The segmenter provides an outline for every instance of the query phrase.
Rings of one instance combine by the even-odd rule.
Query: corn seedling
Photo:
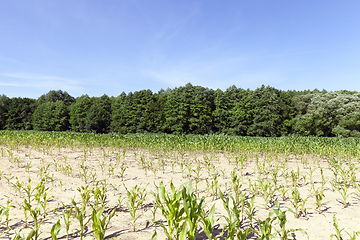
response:
[[[328,162],[330,166],[329,168],[333,173],[335,178],[335,182],[339,181],[338,180],[338,177],[340,173],[341,165],[342,167],[342,162],[338,159],[334,158],[330,158],[329,160],[328,158]]]
[[[207,212],[200,215],[202,223],[203,223],[203,230],[206,235],[210,240],[214,240],[219,238],[219,236],[213,236],[213,232],[215,225],[214,215],[215,211],[215,204],[214,204],[211,209]]]
[[[79,221],[80,229],[75,229],[79,234],[81,240],[85,237],[84,234],[85,229],[91,218],[90,218],[86,220],[86,206],[84,203],[79,207],[77,202],[76,204],[74,197],[72,200],[72,205],[74,208],[74,214],[75,218]]]
[[[94,201],[93,206],[97,208],[101,208],[106,205],[107,195],[106,196],[107,188],[106,182],[104,179],[104,183],[102,186],[98,186],[99,184],[99,182],[98,181],[94,189],[90,190],[94,197]]]
[[[11,208],[15,208],[15,206],[10,204],[10,199],[8,199],[7,202],[6,206],[0,206],[0,224],[2,221],[2,219],[5,215],[6,229],[8,229],[4,232],[6,232],[10,230],[10,228],[9,224],[11,219],[10,218],[10,210]]]
[[[319,187],[320,188],[316,189],[314,194],[315,196],[316,203],[316,207],[319,213],[323,212],[322,211],[322,207],[325,203],[324,204],[323,200],[325,196],[323,192],[324,190],[323,188]]]
[[[277,219],[275,218],[271,218],[270,216],[263,220],[257,220],[259,229],[260,229],[261,233],[257,232],[259,231],[254,231],[260,236],[256,239],[259,240],[268,240],[273,238],[277,235],[274,233],[273,232],[273,222]]]
[[[336,200],[343,204],[343,208],[345,208],[349,206],[351,204],[348,202],[348,198],[354,193],[349,193],[349,190],[345,183],[344,184],[338,183],[340,182],[335,182],[333,185],[334,189],[338,192],[339,192],[342,198]]]
[[[297,187],[298,185],[299,180],[300,176],[299,167],[298,167],[296,172],[292,170],[291,172],[291,176],[292,182],[293,187]]]
[[[289,192],[289,187],[288,189],[285,185],[281,185],[279,188],[282,198],[283,202],[284,201],[287,199],[287,195],[286,197],[288,190]]]
[[[205,201],[205,197],[202,197],[199,202],[197,197],[193,192],[192,188],[192,184],[190,182],[190,184],[183,188],[182,191],[183,206],[185,215],[184,220],[185,220],[184,227],[181,231],[185,231],[187,236],[189,240],[195,240],[197,235],[197,226],[200,220],[201,220],[201,216],[203,213],[203,209],[202,209]]]
[[[53,196],[49,196],[50,191],[51,191],[50,189],[45,187],[45,181],[46,180],[42,179],[36,188],[35,200],[36,200],[39,206],[41,206],[43,217],[44,218],[46,217],[47,205],[49,201],[53,198]]]
[[[201,172],[202,168],[201,170],[201,166],[202,165],[198,164],[196,169],[192,171],[195,173],[195,190],[197,193],[198,189],[198,185],[200,181],[200,178],[202,174]]]
[[[73,204],[68,210],[64,204],[63,207],[64,209],[62,210],[62,214],[65,226],[66,232],[66,239],[69,239],[69,232],[70,226],[72,219],[71,221],[71,217],[73,213]]]
[[[128,197],[127,205],[129,212],[133,220],[132,221],[133,230],[135,233],[136,229],[135,226],[137,219],[142,215],[137,214],[137,210],[141,207],[145,200],[146,196],[146,191],[145,193],[146,187],[144,188],[139,185],[137,185],[129,191],[126,187],[124,184],[124,186],[127,192],[127,199]]]
[[[51,233],[52,240],[58,240],[57,236],[59,233],[61,229],[60,219],[59,221],[58,219],[57,223],[52,226],[51,230],[50,234]]]
[[[161,210],[162,214],[166,219],[167,227],[160,221],[152,220],[156,225],[160,225],[163,229],[166,235],[169,240],[174,240],[179,238],[181,230],[181,224],[184,218],[183,214],[185,209],[181,207],[181,201],[183,184],[177,192],[172,182],[170,182],[170,191],[168,192],[165,187],[162,181],[161,181],[159,186],[155,185],[156,189],[157,189],[157,193],[151,191],[151,194],[155,197],[155,201],[160,210]]]
[[[240,216],[240,212],[232,195],[228,195],[225,197],[223,193],[220,191],[220,197],[222,200],[224,208],[227,212],[227,216],[223,216],[223,217],[226,221],[226,225],[224,226],[223,233],[227,230],[227,237],[226,239],[234,240],[236,235],[237,237],[240,236],[243,237],[240,239],[246,239],[246,237],[250,234],[250,230],[246,230],[244,233],[240,227],[241,221],[242,223]],[[230,204],[230,200],[231,198],[231,202]]]
[[[184,172],[185,171],[184,167],[184,163],[182,161],[180,164],[180,168],[183,179],[185,177]]]
[[[258,178],[258,182],[261,190],[262,196],[265,202],[265,209],[268,209],[268,205],[272,202],[273,196],[276,189],[275,188],[271,183],[265,180],[260,180],[262,179]]]
[[[277,208],[278,209],[273,209],[270,213],[270,215],[275,214],[277,219],[278,219],[278,223],[280,227],[280,230],[277,230],[279,236],[281,240],[287,240],[290,235],[296,231],[299,231],[307,235],[307,233],[302,229],[291,229],[287,230],[285,227],[286,221],[287,223],[286,212],[288,211],[292,212],[291,208],[286,211],[282,211],[280,208],[280,204],[276,200],[274,203]]]
[[[29,204],[28,207],[30,208],[28,209],[33,220],[34,224],[33,228],[32,228],[31,232],[33,232],[33,236],[34,240],[40,239],[39,238],[39,237],[42,232],[40,232],[40,227],[46,219],[47,218],[43,218],[40,222],[39,216],[40,218],[41,213],[40,210],[41,206],[40,202],[35,209],[32,209]]]
[[[89,173],[89,166],[86,166],[83,161],[81,164],[80,162],[80,166],[79,173],[80,177],[85,183],[86,184],[88,183]]]
[[[111,219],[113,218],[115,214],[116,208],[115,208],[110,212],[107,215],[103,216],[105,208],[105,205],[99,209],[92,206],[92,210],[93,209],[91,218],[92,220],[92,226],[94,234],[95,239],[98,240],[103,240],[105,237],[105,233],[107,229]]]
[[[113,166],[110,162],[108,169],[108,171],[109,177],[114,176],[114,169],[115,171],[116,164],[114,165]]]
[[[251,228],[253,227],[253,220],[255,212],[255,208],[256,208],[254,204],[255,196],[254,194],[251,198],[250,202],[247,200],[245,203],[247,207],[247,209],[245,211],[249,220]]]
[[[292,192],[292,201],[291,203],[295,210],[294,215],[297,219],[299,216],[299,209],[301,205],[301,199],[299,191],[296,187],[294,189],[293,187],[291,194]]]
[[[336,233],[335,234],[331,234],[330,237],[330,239],[333,239],[334,236],[337,240],[341,240],[342,239],[341,234],[342,231],[344,231],[344,228],[339,229],[341,228],[339,227],[338,222],[334,213],[333,218],[333,225],[335,228]]]
[[[123,207],[123,202],[125,198],[124,197],[120,195],[118,199],[118,205],[119,203],[118,210],[121,211]]]
[[[300,199],[301,203],[301,212],[302,216],[306,217],[307,215],[307,209],[310,209],[305,207],[306,203],[309,198],[309,197],[306,198],[302,198]]]
[[[122,181],[124,181],[124,177],[126,176],[125,171],[126,171],[128,167],[124,165],[126,164],[122,163],[120,167],[120,169],[119,174]]]

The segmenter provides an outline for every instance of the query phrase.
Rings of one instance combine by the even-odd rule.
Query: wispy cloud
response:
[[[2,56],[0,56],[0,61],[8,62],[13,63],[21,64],[23,63],[19,61],[14,59]]]
[[[0,82],[0,86],[18,86],[19,87],[24,86],[20,83],[12,83],[4,82]]]
[[[201,12],[201,7],[200,3],[193,2],[195,3],[190,4],[188,9],[181,11],[186,11],[181,13],[174,11],[168,14],[162,15],[167,17],[161,21],[155,22],[152,17],[147,14],[145,9],[140,9],[146,19],[148,19],[147,23],[152,31],[152,35],[149,45],[160,45],[165,43],[171,40],[175,37],[181,34],[181,32],[194,22]]]
[[[6,80],[1,82],[0,81],[0,85],[5,86],[28,87],[33,87],[43,89],[56,89],[73,90],[77,90],[82,89],[82,81],[77,80],[69,78],[60,77],[47,75],[36,74],[26,73],[0,73],[0,79],[1,77]],[[15,81],[13,80],[10,83],[9,79],[16,79]]]
[[[265,58],[268,57],[284,57],[289,56],[302,55],[318,53],[322,52],[326,52],[329,50],[317,50],[313,51],[308,51],[287,53],[281,54],[268,55],[260,56]]]
[[[284,78],[280,68],[276,66],[266,66],[254,67],[254,58],[246,55],[239,55],[220,58],[206,59],[200,59],[196,60],[190,59],[186,59],[186,61],[172,63],[158,62],[154,67],[146,69],[142,72],[145,76],[170,87],[182,86],[189,82],[193,84],[216,89],[218,88],[225,89],[233,85],[244,88],[255,88],[261,86],[261,84],[272,85],[280,83],[284,81]]]

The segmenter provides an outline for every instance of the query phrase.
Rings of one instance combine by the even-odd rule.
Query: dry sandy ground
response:
[[[210,209],[212,205],[216,204],[215,220],[226,214],[221,199],[213,196],[211,191],[207,189],[206,179],[211,182],[214,176],[203,163],[207,160],[214,165],[219,181],[220,189],[224,192],[230,192],[231,181],[230,172],[234,170],[235,154],[229,153],[215,153],[211,154],[195,153],[178,154],[153,152],[151,156],[145,150],[100,148],[92,149],[72,149],[68,148],[40,151],[30,147],[26,148],[12,149],[13,156],[9,156],[8,148],[1,146],[0,165],[1,176],[0,185],[0,205],[6,206],[8,198],[15,207],[10,209],[10,231],[0,238],[5,239],[10,239],[14,238],[16,230],[20,231],[25,225],[24,211],[21,207],[25,196],[24,191],[18,192],[15,187],[17,182],[21,183],[26,186],[30,177],[32,189],[38,184],[41,178],[41,174],[49,176],[54,180],[48,179],[46,185],[50,191],[49,196],[53,196],[48,205],[47,217],[41,227],[40,239],[51,239],[50,232],[51,227],[59,218],[62,226],[58,236],[60,240],[66,238],[65,226],[61,213],[62,205],[71,206],[71,199],[75,197],[76,202],[82,201],[77,188],[86,185],[84,180],[80,175],[81,170],[80,165],[88,166],[87,180],[90,188],[94,187],[96,181],[107,186],[107,210],[118,206],[118,199],[122,195],[124,205],[121,210],[117,210],[106,232],[107,238],[122,239],[150,239],[155,229],[154,225],[149,221],[153,215],[151,208],[154,198],[150,191],[156,191],[155,184],[173,182],[177,189],[182,184],[195,179],[197,165],[201,166],[199,187],[198,195],[206,197],[206,209]],[[278,175],[278,186],[284,185],[287,176],[287,185],[290,190],[286,194],[286,198],[283,202],[280,190],[275,192],[274,198],[280,201],[282,211],[290,208],[294,209],[291,203],[291,170],[300,170],[300,179],[298,188],[302,198],[309,197],[306,203],[307,215],[295,218],[293,213],[287,212],[287,229],[294,229],[301,228],[307,232],[309,239],[330,239],[330,235],[335,233],[333,222],[334,213],[338,220],[340,228],[345,228],[342,234],[345,240],[349,238],[345,231],[351,232],[360,231],[360,210],[359,197],[353,193],[348,200],[350,204],[347,208],[343,208],[340,193],[332,189],[331,181],[333,174],[328,168],[327,161],[317,158],[304,158],[289,157],[277,161],[282,162]],[[132,219],[126,206],[126,191],[124,185],[130,190],[137,184],[146,188],[147,195],[144,203],[139,211],[140,217],[136,223],[136,231],[133,232],[131,223]],[[243,183],[241,188],[244,194],[250,197],[249,180],[254,184],[258,178],[271,180],[271,173],[260,175],[255,158],[248,158],[241,174],[238,169],[238,175]],[[311,192],[309,166],[315,169],[313,179],[316,188],[321,186],[320,168],[324,168],[325,186],[322,213],[318,213],[314,196]],[[273,206],[266,210],[262,195],[257,195],[255,199],[256,210],[254,218],[265,220]],[[275,160],[271,157],[260,156],[257,161],[261,164],[265,162],[265,169],[275,168]],[[79,226],[78,222],[73,216],[70,228],[70,239],[79,238],[78,234],[72,230]],[[153,170],[146,171],[140,164],[142,158],[148,165],[152,160],[155,176]],[[86,239],[93,239],[91,220],[86,229]],[[224,218],[220,218],[218,222],[216,233],[220,233],[225,223]],[[164,232],[161,228],[157,227],[158,239],[166,239]],[[290,239],[308,239],[300,232],[295,232],[295,236]],[[124,179],[120,177],[120,167],[123,163],[126,168]],[[207,239],[200,226],[198,239]],[[166,220],[157,209],[156,220]],[[3,216],[0,230],[4,231],[7,225]],[[160,168],[161,161],[165,161],[166,165],[164,170]],[[193,170],[189,176],[189,166],[191,162]],[[22,234],[28,233],[30,229],[22,229]],[[244,228],[248,225],[247,217],[243,223]],[[29,216],[29,226],[33,226],[33,222]],[[356,193],[355,189],[350,187],[349,191]],[[180,163],[184,162],[182,174]],[[66,173],[65,168],[73,170]],[[113,166],[114,172],[109,171]],[[357,169],[356,176],[360,177]],[[45,174],[44,169],[49,166]],[[90,216],[89,210],[86,218]]]

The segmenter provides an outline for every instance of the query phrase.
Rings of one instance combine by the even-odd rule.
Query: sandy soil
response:
[[[1,239],[11,239],[15,237],[15,232],[20,230],[23,235],[27,234],[30,230],[26,228],[23,206],[25,195],[23,190],[18,191],[17,182],[25,188],[30,178],[32,188],[36,187],[42,177],[47,177],[46,186],[52,199],[48,203],[45,222],[41,225],[41,239],[51,239],[50,230],[53,224],[59,219],[62,226],[58,236],[60,240],[66,238],[65,224],[61,212],[63,206],[70,207],[72,198],[78,202],[82,202],[78,188],[87,185],[92,188],[97,184],[107,187],[107,210],[117,208],[115,215],[112,219],[106,232],[107,238],[122,239],[150,239],[156,227],[150,221],[153,217],[152,207],[154,198],[150,190],[157,192],[154,184],[158,185],[162,181],[166,184],[172,181],[177,188],[184,183],[192,181],[195,190],[196,170],[200,165],[200,173],[197,192],[200,197],[206,196],[206,209],[210,209],[214,203],[216,207],[215,219],[219,218],[217,228],[214,232],[220,234],[225,224],[225,219],[220,217],[227,214],[223,206],[222,200],[207,187],[207,182],[214,181],[214,171],[217,175],[220,188],[223,192],[234,194],[231,188],[231,178],[230,174],[233,170],[237,154],[231,153],[190,153],[180,154],[175,151],[168,153],[129,149],[94,148],[90,152],[88,148],[74,149],[69,148],[40,150],[30,147],[22,147],[8,151],[7,147],[1,146],[0,165],[1,176],[0,185],[0,205],[6,206],[8,199],[14,207],[10,209],[9,220],[10,231],[2,235]],[[345,232],[360,231],[360,207],[358,193],[354,187],[349,188],[349,193],[354,193],[348,198],[349,206],[345,208],[341,200],[341,194],[333,189],[331,182],[334,178],[334,174],[328,168],[328,163],[324,159],[309,157],[289,157],[276,160],[275,157],[259,155],[259,159],[248,157],[241,172],[239,168],[237,174],[242,183],[241,190],[249,198],[252,194],[249,182],[254,186],[258,178],[265,181],[271,182],[272,177],[271,173],[276,167],[276,161],[279,164],[277,188],[272,199],[280,202],[282,210],[293,209],[291,193],[292,186],[291,171],[295,172],[299,169],[299,181],[297,187],[303,199],[308,198],[305,205],[306,213],[297,218],[290,211],[286,213],[287,220],[286,229],[296,229],[301,228],[307,232],[309,239],[330,239],[330,235],[336,233],[333,223],[333,217],[335,213],[340,228],[345,228],[341,235],[346,239],[350,238]],[[131,224],[132,219],[126,205],[127,199],[125,186],[130,190],[136,185],[146,188],[146,198],[138,212],[140,216],[136,223],[135,233]],[[259,193],[255,198],[256,211],[254,218],[264,220],[275,206],[271,203],[266,210],[263,196]],[[312,189],[309,166],[313,169],[313,181],[315,189],[320,188],[325,179],[323,205],[320,214],[316,208],[316,202]],[[79,227],[78,220],[73,217],[70,228],[70,239],[80,238],[78,234],[74,229]],[[86,230],[86,239],[94,239],[90,220]],[[164,232],[161,228],[157,226],[158,239],[166,239]],[[292,239],[307,239],[307,236],[297,231]],[[6,230],[6,217],[3,216],[0,227],[1,232]],[[155,220],[165,220],[158,208],[155,214]],[[198,239],[207,239],[199,224]],[[286,186],[285,201],[282,196],[280,186]],[[245,228],[250,224],[246,216],[241,225]],[[119,210],[118,197],[123,198],[123,207]],[[125,175],[121,179],[121,166],[126,168]],[[28,217],[28,226],[33,227],[32,217]],[[151,170],[146,170],[141,163],[143,160]],[[83,169],[87,168],[85,183]],[[87,219],[91,216],[90,208],[88,208]],[[359,177],[359,171],[356,170],[355,176]],[[323,179],[319,169],[323,169]],[[31,203],[35,207],[35,198]],[[209,169],[204,162],[209,162]]]

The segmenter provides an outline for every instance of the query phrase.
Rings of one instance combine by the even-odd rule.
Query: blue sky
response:
[[[30,0],[1,0],[0,8],[0,93],[12,97],[24,97],[37,98],[48,91],[61,89],[76,97],[86,94],[90,96],[117,96],[123,91],[127,93],[150,88],[154,93],[161,89],[172,88],[190,83],[214,89],[219,88],[225,90],[232,85],[243,88],[255,89],[263,84],[284,90],[326,89],[330,91],[343,89],[360,91],[360,1],[271,0],[180,0]]]

